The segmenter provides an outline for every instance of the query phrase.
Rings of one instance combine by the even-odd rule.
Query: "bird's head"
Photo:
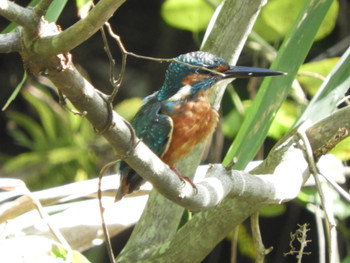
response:
[[[286,74],[282,72],[256,68],[247,67],[231,66],[223,59],[207,52],[197,51],[181,55],[176,58],[175,61],[171,62],[167,70],[164,83],[162,87],[156,96],[160,101],[169,99],[180,91],[186,90],[185,94],[195,94],[201,90],[207,90],[219,81],[226,79],[245,78],[281,75]]]

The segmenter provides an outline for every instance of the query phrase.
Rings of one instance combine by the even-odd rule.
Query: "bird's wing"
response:
[[[137,137],[141,139],[156,155],[161,156],[166,150],[170,142],[171,136],[173,129],[173,123],[171,118],[167,115],[160,113],[160,109],[162,105],[159,101],[155,100],[151,100],[144,104],[139,111],[133,120],[132,124],[135,130]]]
[[[167,149],[170,142],[173,126],[172,120],[169,116],[160,113],[161,103],[153,97],[144,104],[138,112],[131,123],[135,130],[136,136],[142,140],[156,155],[161,156]],[[127,163],[122,161],[119,165],[120,177],[120,185],[115,200],[118,201],[126,194],[138,189],[145,181],[142,177],[137,174],[133,169],[129,167]]]

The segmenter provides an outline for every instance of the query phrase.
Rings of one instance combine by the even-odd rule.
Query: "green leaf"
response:
[[[33,95],[28,92],[24,92],[23,95],[28,102],[33,106],[38,113],[41,123],[45,132],[46,138],[50,141],[48,142],[52,142],[56,140],[58,136],[56,128],[56,116],[51,109],[48,104]],[[64,128],[67,129],[66,125]]]
[[[239,129],[241,126],[244,119],[244,116],[235,108],[234,108],[225,116],[224,116],[222,124],[222,128],[224,135],[228,138],[232,138],[238,133]],[[247,101],[243,101],[244,108],[247,109],[251,106],[252,102],[251,100],[245,100]]]
[[[309,94],[314,95],[317,91],[323,82],[323,81],[319,76],[313,76],[317,74],[325,78],[330,72],[334,67],[339,60],[339,58],[328,58],[330,59],[325,59],[320,61],[312,62],[304,64],[300,67],[298,74],[298,80],[303,87]]]
[[[121,102],[114,107],[115,111],[124,118],[129,121],[131,121],[142,104],[142,99],[140,98],[129,98],[131,99],[126,99]]]
[[[78,11],[78,16],[81,18],[85,18],[89,12],[90,8],[92,7],[93,1],[91,0],[76,0],[76,4]]]
[[[48,164],[45,159],[45,153],[41,152],[30,152],[26,153],[23,153],[16,156],[12,158],[8,161],[5,163],[3,167],[5,172],[9,172],[21,171],[29,169],[34,168],[39,165],[41,169],[43,165],[44,167]]]
[[[285,101],[281,106],[276,115],[271,125],[269,130],[268,135],[269,136],[276,140],[280,139],[283,136],[288,132],[295,122],[298,117],[300,113],[298,109],[296,104],[290,101]]]
[[[69,0],[54,0],[51,4],[46,13],[45,18],[48,22],[56,22],[60,15],[66,5],[68,1]]]
[[[259,214],[260,216],[267,217],[275,217],[283,214],[286,210],[286,205],[284,204],[275,204],[273,205],[264,206],[260,209]]]
[[[235,169],[243,169],[248,162],[252,160],[261,146],[266,136],[270,126],[280,106],[288,95],[291,85],[313,42],[314,37],[333,1],[329,0],[320,2],[316,0],[310,0],[302,9],[291,30],[282,45],[271,67],[273,69],[288,72],[288,76],[269,77],[265,78],[254,101],[253,105],[248,111],[242,126],[236,138],[224,159],[223,164],[226,165],[236,156],[238,160]]]
[[[13,92],[9,98],[6,102],[2,109],[2,111],[5,111],[12,101],[14,101],[18,94],[25,82],[27,78],[27,74],[25,70],[22,78],[22,79],[19,84],[18,84]]]
[[[346,161],[350,160],[350,137],[347,137],[347,138],[338,143],[330,152],[332,154],[333,154],[340,159],[344,161]]]
[[[24,134],[20,137],[17,139],[23,139],[23,141],[18,141],[23,143],[22,146],[30,147],[33,151],[35,144],[37,148],[39,144],[40,145],[45,145],[46,143],[46,138],[45,133],[41,126],[33,119],[24,114],[15,112],[8,112],[7,116],[13,121],[23,128],[27,133],[29,135],[30,139]],[[16,126],[15,128],[10,126],[9,132],[16,140],[19,133],[19,131]],[[25,140],[23,137],[27,137],[27,139],[32,141],[32,143],[28,142],[26,138]]]
[[[327,116],[333,112],[336,108],[338,103],[344,96],[350,85],[350,46],[338,62],[326,79],[314,97],[313,97],[308,106],[299,119],[296,125],[301,122],[307,120],[307,119],[315,122]]]
[[[47,152],[47,157],[49,162],[54,165],[64,163],[66,163],[77,159],[85,154],[89,154],[84,149],[73,146],[67,146],[69,147],[64,147],[52,149],[51,150]]]
[[[68,259],[67,256],[68,254],[66,249],[61,246],[55,245],[54,247],[53,245],[52,251],[53,255],[57,258],[61,258],[65,261],[69,260]],[[79,252],[75,250],[72,250],[72,257],[70,262],[75,263],[90,263],[90,261]]]
[[[161,14],[165,22],[171,26],[176,28],[190,31],[196,33],[205,30],[214,12],[214,10],[206,1],[202,0],[166,0],[163,4],[161,8]]]
[[[286,35],[289,31],[298,15],[299,10],[302,8],[306,1],[304,0],[270,0],[266,6],[262,10],[260,14],[254,27],[254,31],[255,31],[266,40],[270,42],[274,42],[282,40]],[[319,40],[325,37],[330,34],[333,30],[335,26],[337,18],[338,13],[339,5],[337,1],[333,1],[333,2],[316,35],[314,40]]]

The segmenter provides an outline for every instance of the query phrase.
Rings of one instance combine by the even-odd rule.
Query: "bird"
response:
[[[284,72],[258,68],[237,66],[231,66],[223,59],[213,54],[202,51],[194,51],[176,57],[168,66],[163,84],[159,90],[145,98],[143,104],[131,122],[136,135],[140,139],[165,163],[183,180],[182,176],[175,169],[176,163],[182,159],[192,151],[195,146],[205,141],[214,131],[219,119],[219,114],[212,106],[209,99],[210,94],[221,81],[231,82],[236,78],[246,78],[284,75]],[[114,201],[119,201],[127,194],[139,189],[145,180],[138,174],[125,162],[119,162],[120,184]]]

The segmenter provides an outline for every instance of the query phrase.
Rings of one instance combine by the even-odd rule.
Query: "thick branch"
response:
[[[20,32],[18,31],[14,32],[5,34],[0,34],[0,53],[7,53],[14,52],[22,50],[21,49]]]
[[[20,6],[16,4],[12,1],[4,0],[0,0],[0,15],[4,17],[10,21],[18,24],[22,26],[27,27],[33,24],[33,13],[31,9],[25,8]]]
[[[35,42],[34,47],[34,51],[39,54],[44,55],[53,55],[61,53],[66,53],[82,43],[88,39],[100,29],[104,24],[113,14],[126,0],[100,0],[96,5],[89,13],[87,17],[78,21],[78,22],[62,32],[56,35],[44,37]]]

